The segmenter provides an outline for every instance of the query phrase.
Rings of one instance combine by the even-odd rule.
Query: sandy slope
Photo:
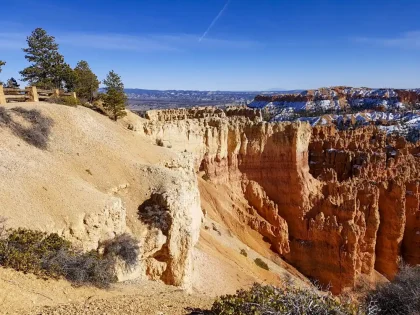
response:
[[[0,127],[0,216],[8,217],[8,227],[23,226],[66,235],[67,230],[87,229],[79,224],[90,215],[95,215],[116,198],[120,198],[126,211],[126,227],[137,236],[141,236],[144,226],[138,221],[137,208],[150,194],[151,189],[174,181],[175,172],[164,167],[168,162],[178,160],[181,153],[168,148],[159,147],[143,134],[128,130],[128,124],[141,125],[143,119],[129,112],[127,117],[117,123],[89,109],[80,106],[76,108],[43,103],[35,104],[27,103],[22,104],[8,104],[6,108],[21,106],[38,109],[54,121],[47,150],[40,150],[19,139],[7,127]],[[91,288],[74,288],[65,281],[40,280],[35,277],[0,268],[0,299],[4,314],[20,314],[29,310],[34,314],[140,314],[160,311],[164,314],[181,314],[187,305],[195,307],[209,305],[213,297],[221,294],[232,293],[239,288],[248,286],[256,281],[277,284],[291,277],[301,284],[303,279],[295,270],[279,259],[276,264],[268,260],[273,258],[268,246],[259,235],[235,221],[229,214],[233,203],[238,207],[244,201],[199,179],[202,209],[208,214],[202,225],[201,238],[195,249],[193,287],[196,293],[190,296],[173,288],[144,281],[119,284],[108,291]],[[104,230],[70,235],[73,241],[85,244],[105,236],[113,231]],[[253,261],[257,256],[265,259],[270,267],[270,273],[257,267]],[[238,254],[242,248],[247,250],[248,258]],[[54,307],[47,310],[39,311],[42,306]],[[221,233],[213,229],[213,223]],[[84,308],[90,306],[88,313]]]
[[[106,314],[186,314],[186,307],[199,308],[208,308],[214,299],[203,294],[187,294],[178,288],[151,281],[138,281],[116,284],[108,290],[102,290],[90,287],[75,288],[65,281],[46,280],[38,279],[32,275],[26,275],[10,270],[0,269],[0,314],[4,315],[39,314],[95,314],[99,315]]]

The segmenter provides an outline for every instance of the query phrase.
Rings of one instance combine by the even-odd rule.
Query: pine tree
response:
[[[120,76],[112,70],[108,74],[104,82],[106,93],[104,96],[104,106],[107,110],[111,112],[112,116],[111,118],[115,120],[126,115],[125,109],[127,98],[124,91],[124,85],[121,80]]]
[[[75,78],[75,91],[78,97],[92,102],[94,94],[98,89],[100,82],[97,77],[92,71],[89,66],[87,62],[83,60],[79,61],[74,70]]]
[[[2,66],[3,66],[7,63],[1,60],[0,61],[0,74],[2,70]],[[0,81],[0,85],[3,85],[3,83],[4,82]]]
[[[37,27],[27,39],[28,48],[22,48],[25,53],[25,58],[32,64],[20,72],[23,81],[26,81],[35,86],[48,89],[56,88],[60,89],[66,87],[66,84],[69,79],[69,73],[70,66],[64,62],[64,57],[59,53],[57,44],[54,37],[47,34],[45,30]]]
[[[6,86],[8,88],[19,88],[20,86],[16,80],[12,77],[7,81]]]

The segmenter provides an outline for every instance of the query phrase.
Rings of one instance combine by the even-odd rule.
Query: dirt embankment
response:
[[[99,304],[110,305],[115,303],[116,307],[108,310],[129,310],[131,304],[145,310],[165,300],[160,298],[146,302],[150,295],[146,283],[150,280],[177,286],[187,290],[173,295],[180,305],[200,306],[220,294],[231,293],[262,279],[278,285],[283,277],[292,277],[279,261],[278,265],[269,262],[271,252],[268,245],[259,234],[253,234],[251,229],[237,236],[228,229],[223,211],[206,202],[218,196],[217,187],[201,180],[197,181],[194,152],[158,146],[154,138],[134,130],[133,126],[142,126],[149,122],[129,112],[126,118],[116,123],[95,112],[80,106],[76,108],[44,103],[26,103],[5,105],[4,111],[11,120],[0,120],[0,204],[0,216],[6,217],[8,227],[24,227],[60,234],[85,250],[96,249],[101,242],[124,232],[132,233],[140,242],[139,266],[133,270],[120,270],[120,280],[138,279],[138,283],[117,284],[109,292],[91,288],[72,288],[67,282],[51,280],[46,281],[7,270],[1,270],[0,300],[10,314],[47,305],[77,303],[58,307],[57,312],[79,312],[87,304],[91,305],[90,310],[104,310]],[[45,132],[45,146],[40,146],[21,135],[35,128],[39,121],[17,114],[15,107],[21,107],[28,111],[37,110],[50,124],[48,129],[38,127],[38,131]],[[267,272],[256,266],[253,260],[257,257],[265,257],[272,271]],[[209,197],[200,197],[201,189],[209,189]],[[238,254],[243,247],[249,254],[248,258]],[[258,250],[254,251],[246,245],[248,241]],[[175,314],[170,307],[162,313]],[[215,213],[204,218],[203,211]],[[198,244],[200,229],[203,236]],[[227,198],[224,210],[230,205]],[[181,134],[174,134],[182,142]],[[154,224],[153,218],[157,218],[158,224]],[[212,228],[213,222],[219,231]],[[84,302],[90,297],[93,302]],[[132,297],[131,290],[138,295]],[[47,314],[56,312],[48,309]],[[186,293],[195,292],[191,297]]]

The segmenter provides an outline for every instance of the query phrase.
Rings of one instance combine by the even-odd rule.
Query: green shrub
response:
[[[47,234],[42,232],[19,228],[19,229],[9,231],[8,235],[0,241],[0,264],[7,268],[12,268],[19,271],[28,272],[41,276],[55,277],[59,276],[56,269],[47,269],[43,268],[43,263],[55,255],[56,251],[63,250],[69,251],[70,247],[70,243],[60,237],[56,234]]]
[[[84,252],[77,250],[72,247],[70,242],[64,239],[57,234],[53,233],[49,234],[42,232],[21,228],[13,230],[8,230],[0,236],[0,265],[9,268],[26,273],[32,273],[38,276],[54,278],[64,277],[75,285],[90,284],[100,287],[107,287],[112,283],[116,281],[115,269],[116,257],[123,259],[129,266],[133,266],[137,263],[137,259],[139,252],[138,242],[132,237],[127,234],[120,235],[114,239],[104,243],[104,253],[100,254],[96,251]],[[3,230],[4,220],[0,220],[0,230]]]
[[[420,266],[413,267],[407,266],[402,266],[399,273],[396,276],[394,280],[388,283],[381,285],[375,290],[369,293],[366,302],[366,314],[373,315],[400,314],[415,315],[420,314]]]
[[[53,96],[47,99],[47,102],[57,104],[75,107],[80,104],[80,101],[78,99],[71,96],[62,96],[56,97],[58,96]]]
[[[261,259],[260,258],[256,258],[254,261],[256,265],[263,269],[268,270],[269,270],[269,268],[267,264]]]
[[[248,256],[247,253],[244,249],[241,249],[240,254],[246,257]]]
[[[353,314],[357,314],[357,310],[355,306],[348,304],[342,304],[334,299],[329,295],[319,293],[315,290],[302,289],[291,287],[283,289],[270,286],[263,286],[259,284],[254,284],[250,290],[240,290],[234,295],[228,295],[220,297],[213,305],[211,310],[211,314],[218,315],[233,314],[238,315],[277,314],[299,315],[304,314],[309,315],[340,314],[344,315]]]
[[[75,107],[80,104],[80,103],[78,99],[71,96],[63,96],[61,97],[60,98],[60,104],[66,105],[69,106],[73,106]]]

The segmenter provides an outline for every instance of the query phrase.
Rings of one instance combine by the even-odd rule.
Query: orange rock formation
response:
[[[166,137],[166,132],[170,132],[173,138],[173,130],[188,134],[178,147],[187,146],[189,141],[194,141],[197,166],[214,183],[229,183],[241,187],[243,196],[248,202],[249,208],[237,210],[239,219],[267,238],[275,251],[305,275],[317,279],[324,285],[330,284],[332,292],[337,293],[348,287],[353,287],[361,274],[373,276],[375,269],[389,278],[394,276],[402,259],[411,264],[420,263],[420,192],[419,185],[420,171],[419,146],[409,143],[402,138],[388,137],[373,126],[347,131],[339,131],[333,126],[312,128],[307,123],[267,123],[261,121],[260,116],[242,109],[235,112],[232,108],[229,115],[206,116],[200,113],[200,118],[183,121],[178,113],[149,112],[149,117],[158,117],[143,127],[146,134]],[[181,117],[197,117],[197,113],[190,113]]]

